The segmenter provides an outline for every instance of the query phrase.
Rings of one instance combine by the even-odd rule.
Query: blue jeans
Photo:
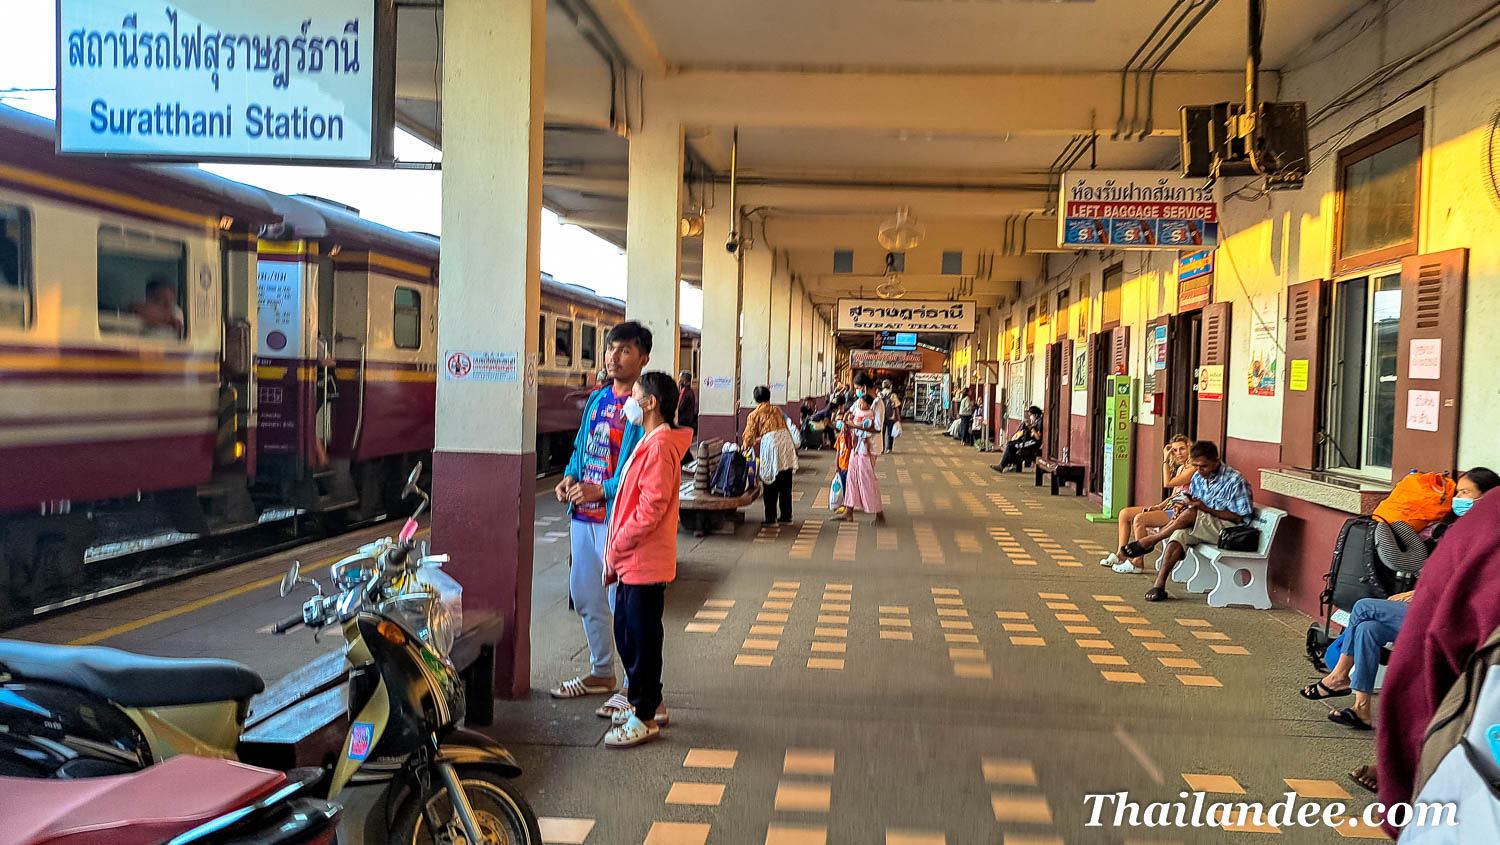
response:
[[[1354,666],[1351,676],[1351,689],[1366,693],[1373,692],[1382,646],[1394,641],[1409,609],[1409,603],[1382,599],[1360,599],[1351,610],[1349,621],[1341,638],[1343,651],[1354,659]]]

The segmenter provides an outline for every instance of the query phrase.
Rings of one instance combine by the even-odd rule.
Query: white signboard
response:
[[[497,382],[514,383],[518,381],[518,355],[512,352],[470,351],[455,351],[445,353],[443,371],[445,380],[475,382]],[[534,378],[528,361],[528,380]]]
[[[1414,339],[1410,342],[1408,378],[1413,379],[1435,380],[1440,378],[1441,370],[1441,349],[1442,341],[1439,337],[1438,338]]]
[[[734,381],[733,377],[719,376],[709,376],[704,378],[702,382],[704,389],[714,390],[729,389],[733,389]]]
[[[376,35],[375,0],[258,0],[254,3],[219,0],[175,0],[164,5],[128,0],[57,0],[58,144],[59,152],[194,158],[293,158],[319,160],[367,161],[374,157]]]
[[[298,358],[302,356],[303,280],[304,264],[299,261],[275,262],[263,259],[258,262],[257,297],[257,356],[271,358]]]
[[[1066,172],[1062,177],[1059,201],[1059,246],[1067,248],[1126,249],[1196,249],[1218,245],[1218,204],[1208,180],[1183,178],[1171,171],[1093,171]]]
[[[965,334],[975,331],[976,304],[971,300],[894,300],[872,299],[839,299],[837,306],[836,331],[865,332],[898,331]]]
[[[1405,425],[1407,429],[1434,432],[1438,431],[1440,395],[1440,391],[1422,390],[1408,390],[1408,405]]]

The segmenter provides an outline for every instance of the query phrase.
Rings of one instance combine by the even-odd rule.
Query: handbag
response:
[[[1253,552],[1258,550],[1260,538],[1260,530],[1250,525],[1235,525],[1227,527],[1222,530],[1217,542],[1218,548],[1225,551],[1240,552]]]

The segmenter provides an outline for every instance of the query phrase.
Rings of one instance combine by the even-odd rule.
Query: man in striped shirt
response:
[[[1126,546],[1121,557],[1139,556],[1165,540],[1166,544],[1160,559],[1155,585],[1144,595],[1146,601],[1159,601],[1169,598],[1164,587],[1172,571],[1185,555],[1186,547],[1203,543],[1216,543],[1223,529],[1244,522],[1253,512],[1252,493],[1250,485],[1241,473],[1221,461],[1216,444],[1210,441],[1199,441],[1190,448],[1190,460],[1196,471],[1190,482],[1186,506],[1174,519],[1160,530]]]

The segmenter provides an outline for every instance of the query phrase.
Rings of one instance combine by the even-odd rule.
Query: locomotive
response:
[[[189,168],[57,157],[52,121],[0,105],[0,586],[0,620],[75,591],[86,582],[85,553],[102,540],[167,531],[202,537],[242,530],[276,514],[305,513],[332,527],[390,512],[413,465],[431,455],[437,369],[438,238],[364,221],[355,210],[318,198],[277,194]],[[596,383],[604,334],[624,316],[624,302],[543,276],[539,316],[537,457],[543,471],[565,463],[585,399]],[[697,371],[699,332],[682,328],[682,366]]]

